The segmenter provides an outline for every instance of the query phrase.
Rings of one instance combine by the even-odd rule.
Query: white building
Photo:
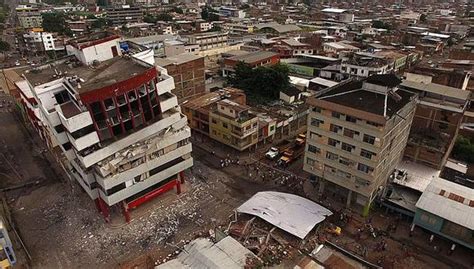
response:
[[[106,36],[98,38],[75,40],[74,56],[56,62],[52,65],[47,64],[24,73],[25,81],[16,83],[21,92],[22,102],[30,120],[50,148],[58,147],[61,153],[58,158],[69,177],[77,181],[95,203],[106,219],[109,220],[109,208],[114,205],[122,208],[127,221],[130,220],[129,210],[158,195],[175,187],[180,193],[180,184],[184,182],[183,171],[192,166],[190,135],[186,117],[182,114],[175,95],[170,92],[174,87],[174,79],[164,70],[142,60],[148,60],[153,54],[152,50],[140,53],[138,57],[117,57],[113,52],[118,43],[111,46],[114,36]],[[90,52],[91,46],[100,53],[96,55]]]
[[[28,50],[43,51],[51,51],[64,50],[64,44],[58,44],[58,40],[56,36],[52,33],[46,32],[39,32],[31,31],[24,34],[23,33],[23,37],[25,45]]]

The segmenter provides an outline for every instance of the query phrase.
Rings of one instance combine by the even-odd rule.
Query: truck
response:
[[[296,158],[294,158],[295,154],[293,153],[295,153],[292,149],[288,149],[283,152],[283,154],[280,158],[277,163],[277,165],[286,167],[287,166]]]
[[[306,138],[306,134],[302,133],[303,134],[300,134],[297,136],[295,141],[297,146],[301,146],[305,144]]]

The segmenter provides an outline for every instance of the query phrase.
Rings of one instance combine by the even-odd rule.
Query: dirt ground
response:
[[[303,186],[282,184],[282,176],[261,164],[259,173],[272,174],[271,179],[264,180],[256,174],[256,166],[231,165],[220,169],[220,158],[194,145],[193,152],[195,166],[186,173],[186,182],[180,195],[171,191],[132,211],[132,221],[127,225],[118,209],[113,210],[111,223],[105,223],[94,204],[76,183],[67,181],[52,169],[54,165],[46,161],[47,154],[35,138],[30,136],[8,111],[0,113],[0,118],[5,126],[0,133],[2,152],[9,162],[0,159],[0,176],[3,183],[18,185],[34,182],[26,187],[6,192],[7,200],[21,235],[32,257],[31,268],[150,268],[175,256],[184,244],[197,237],[209,235],[209,230],[216,227],[226,227],[235,208],[258,191],[271,190],[291,192],[303,195]],[[367,249],[366,259],[374,263],[381,262],[385,268],[461,268],[469,266],[469,253],[462,248],[449,258],[445,253],[429,253],[431,246],[425,247],[429,235],[418,229],[412,239],[408,238],[409,223],[399,225],[398,233],[386,238],[387,250],[377,252],[376,247],[381,238],[362,237],[358,240],[356,230],[365,221],[355,218],[349,223],[342,223],[343,235],[339,237],[322,234],[332,241],[358,254],[363,255],[363,247]],[[394,218],[376,211],[373,224],[384,228]],[[302,163],[296,162],[289,171],[301,171]],[[21,264],[25,266],[24,255],[20,255]],[[335,203],[331,203],[330,209],[336,210]],[[337,219],[326,221],[337,223]],[[21,249],[16,245],[19,254]]]

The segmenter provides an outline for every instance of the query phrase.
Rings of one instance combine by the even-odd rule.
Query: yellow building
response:
[[[242,151],[254,145],[258,142],[258,119],[257,115],[251,113],[248,106],[239,104],[229,100],[225,99],[218,102],[216,106],[209,114],[210,122],[209,126],[210,130],[210,137],[218,141],[234,148],[240,151]]]

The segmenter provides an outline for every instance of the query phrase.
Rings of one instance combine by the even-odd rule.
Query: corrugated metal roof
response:
[[[474,201],[474,189],[469,188],[440,178],[435,178],[428,186],[425,190],[416,204],[416,207],[423,210],[455,223],[468,228],[469,229],[474,230],[474,207],[469,205],[470,201]],[[463,202],[458,201],[448,198],[451,193],[464,198]],[[440,195],[442,190],[444,190],[444,195]]]
[[[471,94],[471,92],[466,90],[462,90],[457,88],[447,86],[439,84],[431,83],[423,83],[405,80],[399,85],[409,88],[412,88],[417,90],[429,92],[449,97],[451,97],[464,100],[468,100]]]
[[[286,193],[269,191],[259,192],[253,196],[243,204],[237,208],[238,212],[257,216],[277,227],[299,238],[304,239],[313,228],[317,224],[321,222],[328,216],[332,215],[332,212],[326,208],[308,199],[295,195]]]
[[[204,238],[200,238],[193,241],[184,247],[184,251],[178,255],[176,259],[167,262],[155,267],[155,269],[173,269],[177,268],[208,269],[231,269],[244,268],[249,257],[257,259],[257,257],[249,250],[243,246],[237,241],[231,237],[228,236],[216,243]]]

